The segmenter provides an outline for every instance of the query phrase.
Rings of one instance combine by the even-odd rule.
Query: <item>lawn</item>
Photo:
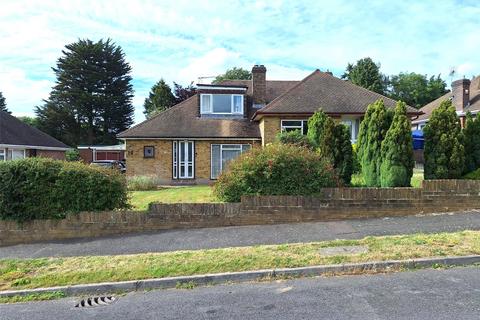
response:
[[[392,260],[399,260],[426,257],[480,255],[480,231],[461,231],[463,232],[375,237],[368,237],[358,240],[338,240],[318,242],[276,245],[265,245],[217,249],[181,251],[130,255],[26,259],[8,259],[0,260],[0,290],[35,288],[91,283],[192,275],[277,268],[289,268],[315,265]],[[320,253],[320,248],[343,246],[359,245],[368,247],[367,253],[328,256]]]
[[[173,203],[202,203],[219,202],[212,193],[212,189],[210,186],[200,185],[198,186],[173,187],[152,191],[133,191],[129,193],[130,197],[130,203],[135,210],[147,210],[148,204],[152,202]]]
[[[211,186],[201,185],[192,186],[170,187],[152,191],[135,191],[129,192],[130,198],[130,203],[133,207],[134,210],[147,210],[148,204],[152,202],[169,203],[204,203],[221,202],[213,195]],[[412,186],[416,188],[421,187],[421,183],[423,180],[423,170],[414,169],[414,171],[411,182]],[[364,187],[363,177],[359,174],[354,174],[352,177],[352,187]]]
[[[424,179],[424,175],[423,170],[419,169],[414,169],[413,175],[411,179],[411,186],[415,188],[420,188],[423,180]],[[353,187],[365,187],[365,184],[362,175],[357,173],[358,174],[353,174],[352,177],[351,183]]]

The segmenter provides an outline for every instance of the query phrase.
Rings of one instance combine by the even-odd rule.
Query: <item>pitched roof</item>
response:
[[[471,80],[469,92],[470,96],[469,106],[465,108],[465,111],[476,111],[480,110],[480,75]],[[436,109],[443,101],[453,98],[453,92],[449,92],[444,95],[421,108],[420,111],[424,112],[424,114],[419,116],[418,118],[414,120],[415,122],[424,121],[429,119],[434,109]]]
[[[301,81],[285,80],[266,80],[266,97],[267,103],[271,101],[300,82]],[[248,87],[247,91],[247,95],[252,95],[253,91],[252,80],[224,80],[219,84],[226,85],[242,85]]]
[[[269,103],[266,107],[258,111],[256,115],[275,114],[289,114],[293,113],[310,114],[315,112],[321,107],[327,114],[358,114],[366,112],[368,105],[379,99],[383,99],[386,106],[391,107],[395,106],[396,101],[351,83],[351,82],[339,79],[327,73],[316,70],[304,79]],[[408,106],[407,111],[411,114],[418,114],[420,111]]]
[[[260,138],[260,132],[257,124],[248,119],[222,119],[200,118],[198,114],[198,95],[194,95],[188,99],[119,134],[118,138]]]
[[[3,111],[0,111],[0,144],[29,146],[53,148],[63,148],[68,149],[69,147],[60,141],[37,129],[25,123],[13,116]]]

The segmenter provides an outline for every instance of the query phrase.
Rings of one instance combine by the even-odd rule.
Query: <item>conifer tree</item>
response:
[[[466,118],[465,127],[463,131],[464,138],[465,158],[465,166],[464,173],[468,173],[480,168],[480,119],[478,115],[474,120],[470,112],[468,112]]]
[[[407,115],[406,103],[402,102],[398,102],[396,106],[392,123],[386,134],[386,136],[381,145],[381,156],[380,179],[382,187],[405,187],[410,186],[411,178],[413,174],[414,161],[413,154],[413,141],[411,131],[411,124]]]
[[[392,111],[386,108],[383,101],[381,99],[370,105],[369,105],[364,119],[361,124],[360,128],[358,144],[359,150],[359,156],[362,174],[366,185],[370,187],[378,187],[381,185],[380,178],[381,154],[381,144],[384,139],[392,121]]]
[[[149,118],[158,113],[162,111],[166,110],[176,104],[176,99],[172,92],[170,86],[162,79],[152,86],[152,87],[148,97],[144,102],[144,113],[147,118]]]
[[[461,177],[464,167],[465,162],[464,147],[462,143],[462,134],[459,121],[455,109],[450,100],[446,100],[441,103],[439,107],[434,110],[427,124],[423,129],[425,141],[424,152],[425,161],[424,170],[425,179],[453,179]]]
[[[323,157],[331,163],[345,184],[349,184],[351,180],[351,176],[353,171],[353,153],[350,138],[350,133],[347,127],[342,124],[336,124],[333,119],[327,116],[323,111],[319,110],[308,120],[308,131],[307,135],[311,143]]]

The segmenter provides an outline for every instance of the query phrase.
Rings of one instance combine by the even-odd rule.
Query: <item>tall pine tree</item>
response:
[[[480,168],[480,118],[478,115],[474,120],[470,112],[468,112],[466,117],[465,128],[463,129],[465,154],[465,168],[464,173],[468,173]]]
[[[52,68],[56,76],[56,83],[51,92],[49,98],[44,105],[36,108],[40,128],[48,133],[70,145],[87,144],[112,144],[117,142],[116,135],[125,130],[133,123],[133,116],[134,108],[132,104],[133,92],[130,73],[131,69],[120,46],[108,39],[95,42],[88,40],[80,40],[74,43],[66,45],[63,56],[58,59],[56,68]]]
[[[393,115],[392,111],[386,108],[383,101],[381,99],[368,106],[366,114],[360,126],[359,137],[357,141],[358,147],[358,154],[360,162],[362,174],[366,185],[370,187],[379,187],[381,184],[380,178],[381,154],[381,144],[385,137],[391,123]]]
[[[414,161],[413,154],[413,141],[411,131],[411,124],[407,114],[406,104],[402,102],[398,102],[396,106],[394,116],[391,124],[381,145],[381,157],[380,178],[382,187],[405,187],[410,186],[411,178],[413,174]]]
[[[445,100],[432,113],[432,115],[423,130],[425,142],[424,149],[425,164],[424,165],[424,173],[425,179],[453,179],[461,177],[464,168],[465,160],[462,134],[459,121],[455,109],[450,100]]]
[[[147,118],[149,118],[158,113],[162,111],[166,110],[171,107],[176,103],[176,99],[172,92],[170,86],[162,79],[152,87],[148,98],[145,99],[144,104],[144,113]]]
[[[6,101],[1,91],[0,94],[0,111],[2,111],[6,112],[10,114],[11,112],[7,109],[6,102]]]

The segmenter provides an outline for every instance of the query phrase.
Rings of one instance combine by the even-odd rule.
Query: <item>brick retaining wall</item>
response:
[[[212,227],[240,225],[267,224],[314,221],[322,221],[390,216],[402,216],[426,213],[456,211],[480,208],[480,181],[466,180],[433,180],[423,182],[422,188],[340,188],[324,189],[320,195],[315,197],[291,196],[253,196],[243,197],[241,203],[187,204],[151,204],[148,212],[129,211],[97,212],[87,212],[71,215],[62,220],[37,220],[21,224],[11,221],[0,221],[0,245],[7,245],[73,238],[95,237],[138,232],[151,232],[168,229]]]

